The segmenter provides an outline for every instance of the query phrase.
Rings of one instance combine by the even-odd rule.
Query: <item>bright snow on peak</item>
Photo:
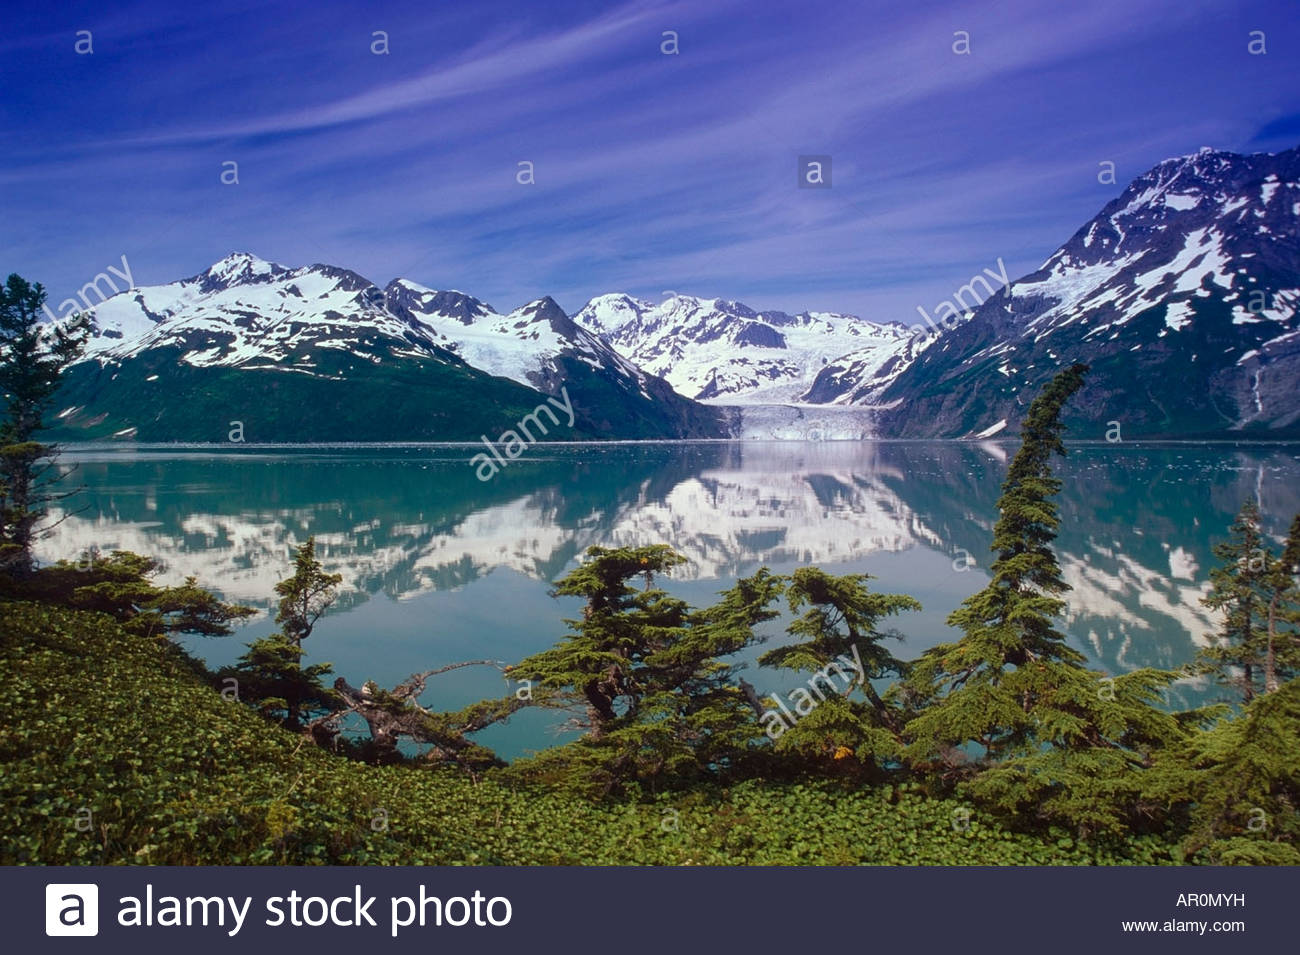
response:
[[[799,402],[821,371],[837,358],[878,346],[890,351],[903,348],[908,336],[902,326],[877,324],[854,316],[825,312],[804,312],[794,315],[778,311],[758,311],[738,301],[672,293],[656,304],[621,293],[592,298],[573,318],[578,324],[599,335],[640,368],[667,379],[680,394],[721,404],[758,404]]]

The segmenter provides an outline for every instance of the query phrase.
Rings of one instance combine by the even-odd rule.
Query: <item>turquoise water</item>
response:
[[[958,634],[943,624],[948,613],[983,583],[996,499],[1012,445],[922,442],[706,443],[536,446],[489,482],[478,482],[470,465],[474,446],[369,446],[334,448],[69,447],[62,461],[83,491],[67,502],[70,513],[41,546],[41,558],[74,557],[88,548],[132,550],[161,558],[169,581],[191,574],[228,599],[272,609],[274,583],[288,572],[292,548],[313,533],[326,568],[344,575],[343,594],[307,643],[311,662],[328,661],[355,686],[370,678],[389,688],[413,672],[467,659],[517,660],[560,639],[578,604],[547,593],[587,547],[670,543],[691,560],[665,586],[698,604],[764,564],[781,573],[812,562],[835,572],[870,572],[880,590],[911,593],[925,609],[890,620],[903,639],[894,652],[905,658]],[[1279,537],[1300,507],[1300,446],[1076,445],[1058,468],[1064,483],[1058,555],[1072,590],[1062,628],[1099,668],[1116,673],[1147,665],[1171,667],[1189,660],[1215,621],[1199,604],[1213,560],[1210,550],[1246,496],[1259,499],[1268,531]],[[509,758],[562,740],[555,712],[523,712],[475,737]],[[492,668],[469,668],[432,679],[422,703],[447,710],[514,689]],[[226,639],[187,638],[185,645],[216,667],[237,658],[246,642],[275,629],[265,613]],[[1183,681],[1171,690],[1172,705],[1217,698],[1212,685]],[[795,683],[751,666],[744,675],[762,691],[784,690]],[[771,642],[783,640],[783,621],[766,626]]]

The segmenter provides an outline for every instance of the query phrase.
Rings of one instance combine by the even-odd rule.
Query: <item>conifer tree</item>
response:
[[[295,549],[293,574],[276,584],[275,591],[281,598],[275,620],[283,630],[253,642],[235,666],[221,671],[219,677],[234,676],[239,682],[241,700],[255,704],[266,716],[280,720],[289,729],[298,730],[306,721],[342,706],[338,695],[323,684],[322,679],[333,671],[330,663],[303,665],[303,641],[310,635],[316,622],[336,598],[342,575],[325,573],[315,554],[314,536]]]
[[[849,685],[834,687],[848,692],[818,692],[819,702],[786,730],[782,722],[774,736],[777,752],[797,752],[821,761],[829,760],[864,768],[867,775],[878,775],[881,761],[898,758],[902,712],[879,695],[870,681],[904,674],[907,666],[883,644],[888,635],[877,628],[882,618],[908,610],[920,610],[920,603],[910,596],[876,593],[869,589],[870,574],[831,575],[814,566],[796,569],[785,591],[791,613],[803,611],[786,630],[801,641],[765,652],[758,660],[760,665],[812,673],[814,690],[830,683],[829,676],[836,674]]]
[[[674,734],[652,759],[666,764],[665,753],[675,753],[690,774],[721,770],[748,753],[756,737],[755,722],[757,714],[750,695],[736,678],[737,667],[724,659],[758,642],[755,627],[779,615],[772,606],[786,586],[783,579],[762,568],[749,577],[743,578],[719,595],[719,600],[708,608],[691,612],[686,628],[644,660],[653,677],[645,682],[652,690],[642,703],[648,715],[641,728],[634,728],[628,736],[635,746],[655,737],[646,731],[645,724],[663,718]]]
[[[0,288],[0,393],[5,399],[5,417],[0,422],[0,573],[22,578],[33,569],[32,547],[48,504],[62,495],[53,494],[49,486],[58,477],[53,468],[58,449],[35,440],[35,436],[45,425],[44,418],[66,368],[82,354],[88,334],[89,322],[80,315],[65,323],[45,324],[41,318],[46,293],[39,283],[34,285],[13,273]]]
[[[1265,693],[1276,692],[1282,682],[1295,679],[1300,673],[1300,514],[1296,514],[1292,520],[1280,559],[1274,562],[1266,578],[1267,614],[1267,632],[1265,654],[1263,662]]]
[[[776,614],[769,606],[779,596],[781,582],[764,568],[727,590],[717,604],[700,612],[655,585],[655,578],[686,561],[665,544],[634,548],[589,548],[584,563],[558,582],[553,594],[585,597],[582,619],[566,621],[573,631],[554,647],[521,661],[511,672],[513,678],[536,681],[554,704],[566,701],[582,713],[575,724],[587,732],[577,743],[546,753],[521,767],[524,773],[555,773],[570,781],[587,780],[606,793],[631,780],[693,777],[722,768],[758,735],[755,714],[744,692],[731,682],[733,668],[721,659],[755,642],[754,626]]]
[[[1212,586],[1210,593],[1201,602],[1210,609],[1222,612],[1223,618],[1215,644],[1200,651],[1198,670],[1215,673],[1220,682],[1237,690],[1247,704],[1265,687],[1265,662],[1269,632],[1267,620],[1268,603],[1265,593],[1271,578],[1277,575],[1276,562],[1267,547],[1260,524],[1260,512],[1254,500],[1248,499],[1243,504],[1230,530],[1230,538],[1215,545],[1211,551],[1222,563],[1210,571]]]
[[[1181,743],[1157,755],[1153,769],[1140,780],[1145,798],[1167,810],[1187,813],[1188,823],[1182,846],[1187,861],[1220,865],[1243,864],[1300,865],[1300,745],[1300,678],[1281,683],[1277,691],[1258,695],[1233,718],[1222,720],[1210,729],[1187,736]]]
[[[337,589],[343,578],[338,574],[326,574],[315,554],[314,535],[296,549],[294,557],[294,572],[292,576],[277,583],[274,590],[281,597],[275,621],[282,626],[283,635],[294,645],[301,647],[302,642],[310,635],[316,622],[337,597]]]
[[[593,739],[599,739],[618,718],[620,707],[635,712],[645,691],[633,676],[647,654],[668,641],[670,635],[684,627],[690,610],[685,603],[654,586],[654,577],[684,563],[686,559],[664,544],[630,549],[589,548],[581,565],[556,583],[553,596],[579,596],[585,599],[581,620],[565,620],[574,632],[554,647],[521,661],[513,670],[517,679],[529,679],[549,689],[568,690],[586,711],[581,724]],[[640,590],[629,585],[629,581],[639,578],[644,582]]]
[[[198,586],[196,578],[191,575],[180,586],[160,586],[151,579],[161,568],[156,559],[125,551],[114,551],[108,556],[90,552],[76,562],[62,561],[36,571],[22,581],[21,594],[27,598],[110,615],[128,631],[142,636],[162,638],[183,633],[207,636],[223,636],[232,633],[232,624],[254,614],[253,608],[223,602],[210,592]]]
[[[336,709],[340,703],[336,694],[321,681],[333,671],[330,663],[303,665],[305,651],[282,633],[276,632],[250,643],[247,650],[233,667],[222,669],[218,674],[219,680],[233,675],[238,682],[240,699],[253,705],[264,715],[280,722],[290,730],[300,730],[305,721]]]
[[[1186,737],[1193,726],[1211,717],[1205,710],[1171,716],[1152,705],[1161,690],[1178,674],[1144,668],[1112,678],[1083,667],[1084,656],[1069,646],[1053,623],[1065,607],[1060,595],[1068,590],[1051,547],[1060,520],[1054,498],[1062,484],[1051,474],[1051,458],[1065,454],[1060,416],[1066,400],[1082,386],[1087,366],[1077,364],[1059,373],[1029,406],[1022,441],[1003,486],[993,544],[996,554],[989,584],[950,615],[948,623],[965,631],[961,640],[929,649],[912,668],[904,696],[922,709],[904,728],[911,740],[904,753],[916,764],[973,741],[982,747],[980,773],[969,786],[971,795],[1019,819],[1068,823],[1084,837],[1099,831],[1124,832],[1141,818],[1139,771],[1151,766],[1156,753]]]
[[[910,756],[921,759],[972,740],[982,746],[985,759],[991,761],[1035,747],[1044,710],[1056,707],[1055,692],[1063,668],[1079,668],[1084,656],[1069,646],[1053,622],[1065,606],[1059,595],[1068,590],[1051,545],[1060,522],[1054,498],[1061,484],[1052,474],[1051,457],[1065,454],[1061,413],[1066,401],[1082,386],[1088,366],[1076,364],[1058,374],[1031,403],[1022,427],[1022,441],[1003,484],[991,549],[996,553],[988,585],[967,600],[948,617],[948,624],[964,631],[963,639],[931,648],[916,664],[907,685],[914,699],[928,704],[907,726]]]

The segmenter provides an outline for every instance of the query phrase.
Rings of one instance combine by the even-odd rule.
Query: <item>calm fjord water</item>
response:
[[[342,595],[307,643],[311,662],[328,661],[355,686],[369,678],[390,687],[413,672],[467,659],[517,660],[558,640],[579,604],[547,593],[587,547],[669,543],[691,560],[665,586],[698,604],[764,564],[781,573],[813,562],[837,573],[868,572],[879,590],[911,593],[925,609],[887,621],[903,637],[894,652],[905,659],[958,634],[943,624],[948,613],[985,582],[996,499],[1012,445],[922,442],[622,444],[538,446],[486,484],[477,480],[468,462],[478,449],[468,446],[229,449],[158,447],[69,447],[61,463],[76,466],[67,483],[85,488],[66,504],[71,513],[38,550],[43,561],[74,557],[89,548],[131,550],[161,558],[169,581],[191,574],[227,599],[273,609],[273,584],[288,573],[291,549],[313,533],[325,568],[344,575]],[[1300,505],[1300,446],[1077,444],[1059,465],[1063,524],[1056,549],[1071,590],[1063,629],[1096,667],[1117,673],[1145,665],[1173,667],[1190,659],[1215,622],[1198,601],[1208,586],[1211,552],[1245,497],[1259,499],[1267,530],[1278,540]],[[525,711],[476,737],[508,758],[557,742],[557,714]],[[426,706],[448,709],[512,691],[498,672],[478,667],[435,678],[422,699]],[[185,641],[214,667],[234,660],[248,641],[275,629],[265,613],[228,638]],[[1174,703],[1196,703],[1219,695],[1208,683],[1183,682],[1170,692]],[[796,683],[750,666],[745,676],[762,691],[783,690]],[[784,639],[782,620],[766,626],[772,642]]]

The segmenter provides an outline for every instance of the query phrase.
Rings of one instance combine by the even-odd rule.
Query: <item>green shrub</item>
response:
[[[32,604],[0,604],[0,777],[0,864],[1105,864],[1170,862],[1170,855],[1154,837],[1107,845],[1014,833],[957,801],[928,798],[911,789],[847,789],[840,786],[750,782],[730,788],[704,787],[682,793],[595,803],[553,790],[512,784],[494,774],[476,784],[461,772],[430,772],[408,766],[371,767],[331,754],[273,725],[204,684],[190,661],[169,644],[128,634],[107,616]]]

